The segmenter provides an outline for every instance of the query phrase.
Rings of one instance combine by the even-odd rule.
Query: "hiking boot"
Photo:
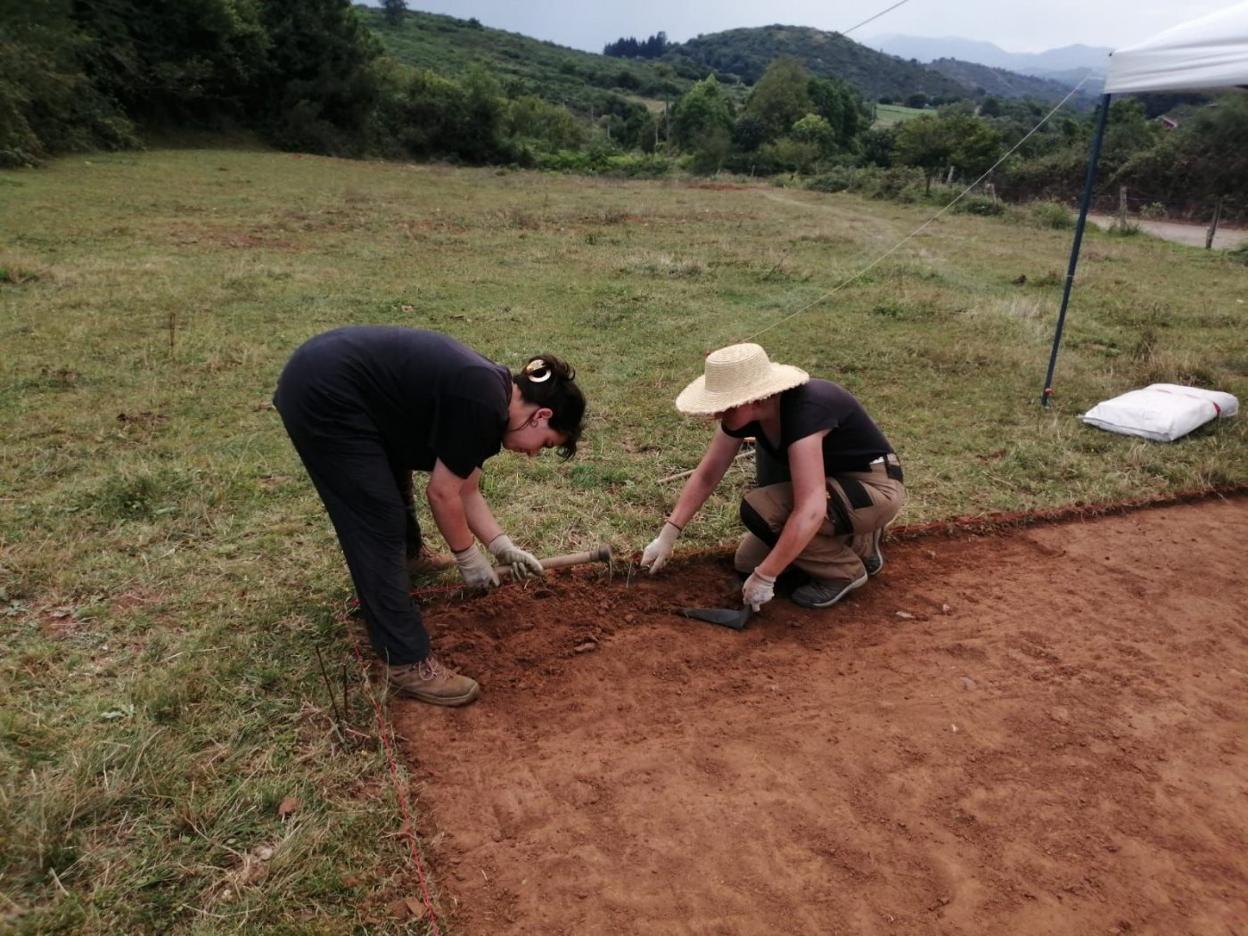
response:
[[[424,660],[410,664],[386,667],[386,681],[402,694],[430,704],[454,707],[465,705],[473,701],[479,693],[479,685],[475,680],[445,668],[431,656]]]
[[[884,566],[884,559],[881,548],[881,543],[883,530],[877,530],[873,535],[873,552],[868,556],[862,559],[864,565],[869,576],[874,576],[878,574]]]
[[[791,597],[795,604],[807,608],[826,608],[836,603],[851,591],[864,585],[868,580],[868,576],[865,572],[861,577],[855,580],[824,580],[813,578],[806,584],[793,591]]]
[[[407,559],[408,572],[412,575],[430,575],[438,573],[450,568],[455,564],[451,556],[431,550],[427,545],[422,543],[417,553]]]

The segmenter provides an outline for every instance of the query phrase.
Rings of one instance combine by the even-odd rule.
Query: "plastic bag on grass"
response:
[[[1116,433],[1139,436],[1157,441],[1174,441],[1213,419],[1234,416],[1238,411],[1238,399],[1229,393],[1171,384],[1154,384],[1142,389],[1134,390],[1098,404],[1080,417],[1087,424]]]

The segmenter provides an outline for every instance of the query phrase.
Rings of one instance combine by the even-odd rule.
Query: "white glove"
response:
[[[534,555],[515,546],[508,535],[500,534],[488,544],[489,551],[495,556],[499,564],[509,566],[514,579],[520,580],[532,575],[543,575],[545,571],[540,562]]]
[[[466,585],[471,588],[487,588],[499,586],[499,579],[491,564],[477,548],[475,543],[463,551],[453,553],[454,559]]]
[[[762,605],[770,601],[774,596],[775,578],[762,573],[756,568],[743,585],[742,591],[744,604],[749,606],[753,611],[759,611]]]
[[[642,568],[648,568],[651,574],[657,573],[667,562],[672,554],[675,542],[681,532],[680,528],[670,521],[666,521],[658,537],[645,547],[641,562]]]

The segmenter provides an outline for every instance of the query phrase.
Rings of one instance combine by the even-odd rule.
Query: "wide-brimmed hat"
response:
[[[808,373],[794,366],[772,363],[761,346],[750,342],[728,346],[712,352],[706,357],[704,375],[696,379],[681,392],[674,403],[680,412],[692,415],[711,415],[776,394],[808,382],[810,378]]]

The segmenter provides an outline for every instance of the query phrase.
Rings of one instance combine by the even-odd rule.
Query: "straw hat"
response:
[[[676,408],[683,413],[693,415],[707,415],[719,413],[739,405],[759,400],[803,384],[810,380],[808,373],[796,367],[772,363],[761,346],[750,342],[729,346],[712,352],[706,357],[704,375],[696,379],[683,390],[675,401]]]

